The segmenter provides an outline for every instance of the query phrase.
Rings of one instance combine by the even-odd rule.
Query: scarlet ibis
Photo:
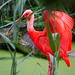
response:
[[[60,56],[59,57],[63,59],[68,67],[70,66],[70,63],[67,55],[67,51],[70,51],[71,49],[71,44],[72,36],[71,29],[73,28],[74,20],[67,14],[63,12],[57,11],[55,11],[55,33],[58,33],[59,34],[60,46]],[[48,11],[44,11],[43,14],[44,19],[45,23],[45,27],[44,27],[43,31],[36,31],[33,26],[34,20],[34,14],[32,14],[32,15],[28,20],[27,28],[28,32],[29,35],[31,39],[37,48],[39,50],[44,54],[46,55],[49,62],[49,66],[48,73],[47,75],[49,75],[49,72],[50,74],[52,70],[52,66],[50,60],[49,53],[53,55],[53,53],[49,45],[48,34],[47,36],[46,25],[47,21]],[[50,29],[53,35],[54,31],[54,19],[50,13],[49,18],[49,23]],[[34,11],[29,10],[26,10],[23,14],[21,18],[21,19],[25,19]],[[53,16],[54,15],[54,11],[52,11]]]

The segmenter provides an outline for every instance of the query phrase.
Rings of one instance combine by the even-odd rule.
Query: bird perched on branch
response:
[[[58,33],[59,34],[60,46],[60,56],[59,57],[63,59],[68,67],[70,66],[70,63],[67,55],[67,51],[70,51],[71,49],[71,44],[72,36],[71,29],[73,28],[74,20],[67,14],[63,12],[57,11],[55,11],[55,33]],[[27,27],[28,33],[31,39],[35,45],[38,49],[39,50],[44,54],[46,55],[49,62],[49,66],[48,73],[47,75],[49,75],[49,71],[51,75],[52,69],[52,65],[50,60],[49,53],[52,55],[54,55],[49,45],[49,39],[48,38],[46,25],[47,23],[48,11],[44,11],[43,14],[44,19],[45,23],[45,27],[44,27],[43,31],[36,31],[33,26],[34,20],[34,14],[32,14],[30,18],[29,17]],[[50,13],[49,16],[49,25],[52,35],[54,32],[54,19],[52,15]],[[33,11],[30,10],[26,10],[23,14],[21,18],[22,20],[27,18]],[[52,11],[53,16],[54,15],[54,11]]]

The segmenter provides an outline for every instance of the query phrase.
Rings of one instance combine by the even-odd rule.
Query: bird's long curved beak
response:
[[[25,18],[23,14],[19,19],[16,20],[16,24],[20,19],[22,20],[26,19]]]
[[[24,20],[25,18],[23,14],[21,17],[21,20]]]

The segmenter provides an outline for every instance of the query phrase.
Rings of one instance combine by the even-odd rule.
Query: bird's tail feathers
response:
[[[68,67],[70,67],[70,63],[68,58],[67,53],[64,49],[64,52],[62,48],[60,51],[60,58],[62,58],[65,62]]]
[[[67,55],[66,57],[62,57],[62,58],[65,62],[68,67],[70,67],[70,63]]]

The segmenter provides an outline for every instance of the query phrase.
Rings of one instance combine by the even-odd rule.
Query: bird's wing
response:
[[[55,14],[55,32],[59,33],[60,45],[60,56],[66,63],[69,68],[70,64],[67,54],[66,50],[67,52],[69,50],[70,51],[71,50],[71,46],[72,36],[71,30],[73,27],[74,21],[70,16],[65,13],[58,11],[56,11]],[[49,26],[51,27],[51,31],[54,32],[54,20],[50,14],[49,21]],[[54,11],[52,11],[53,16],[54,15]]]
[[[63,14],[62,21],[63,19],[63,21],[69,29],[72,29],[74,24],[74,22],[73,18],[71,18],[68,14],[64,13]]]
[[[48,60],[50,60],[49,56],[47,56],[48,54],[49,53],[53,55],[52,51],[49,45],[48,37],[46,33],[45,35],[39,37],[39,41],[40,45],[41,46],[43,51],[47,57]],[[62,58],[64,60],[68,67],[70,66],[70,63],[68,58],[67,53],[64,49],[60,48],[60,58]],[[61,45],[61,47],[62,47],[62,46]]]
[[[74,22],[73,18],[72,18],[67,14],[63,12],[57,11],[55,11],[55,13],[56,17],[57,17],[63,21],[69,29],[72,29],[73,27]],[[52,11],[52,14],[54,14],[54,11]]]
[[[46,54],[47,56],[49,52],[51,54],[53,55],[51,48],[50,49],[48,38],[47,33],[43,34],[45,35],[39,37],[39,42],[42,47],[43,50]]]
[[[73,18],[71,18],[68,14],[64,13],[63,12],[63,17],[61,19],[63,20],[65,27],[67,38],[69,39],[69,43],[68,50],[70,51],[71,50],[71,46],[72,34],[71,29],[73,28],[74,22]]]
[[[58,11],[56,11],[55,14],[55,29],[58,34],[59,32],[60,44],[60,48],[61,48],[66,51],[69,50],[71,50],[71,45],[72,35],[71,30],[73,27],[74,22],[72,18],[68,15],[65,13]],[[49,25],[51,29],[52,33],[54,30],[54,20],[50,14],[49,21]],[[53,16],[54,15],[54,11],[52,11]]]

